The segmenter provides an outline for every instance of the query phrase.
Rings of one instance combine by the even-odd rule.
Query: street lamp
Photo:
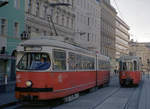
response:
[[[55,32],[55,35],[58,36],[57,30],[56,30],[54,22],[52,17],[53,17],[53,13],[51,13],[52,15],[47,15],[47,16],[49,23],[50,31],[52,31],[51,28],[50,22],[51,22]],[[57,6],[63,6],[67,7],[71,5],[67,3],[49,3],[47,0],[48,3],[47,4],[51,7],[55,8]]]
[[[0,1],[0,7],[2,7],[6,5],[7,3],[8,5],[8,1]]]

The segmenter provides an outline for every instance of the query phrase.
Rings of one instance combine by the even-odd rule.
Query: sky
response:
[[[111,0],[112,5],[114,6],[118,13],[119,17],[120,17],[129,25],[130,29],[131,39],[134,39],[134,41],[141,42],[150,42],[150,0],[115,0]],[[116,3],[114,2],[116,1]],[[117,3],[117,7],[116,5]]]

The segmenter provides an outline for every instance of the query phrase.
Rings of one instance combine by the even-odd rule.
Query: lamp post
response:
[[[2,1],[4,0],[0,1],[0,7],[2,7],[8,4],[8,1]]]

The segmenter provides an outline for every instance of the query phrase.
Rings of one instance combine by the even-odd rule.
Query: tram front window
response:
[[[49,54],[43,53],[25,53],[19,62],[17,66],[18,69],[23,70],[45,70],[49,69],[51,64],[50,59],[48,55]]]

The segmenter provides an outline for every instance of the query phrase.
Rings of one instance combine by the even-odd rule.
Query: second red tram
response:
[[[140,83],[141,79],[141,67],[140,69],[141,65],[141,61],[140,61],[139,57],[133,56],[122,56],[121,58],[120,56],[119,63],[119,75],[120,85],[122,86],[137,85]]]
[[[98,86],[105,85],[103,84],[108,84],[110,79],[110,65],[109,58],[105,56],[99,55],[94,52],[88,50],[83,48],[79,47],[66,43],[54,40],[40,39],[41,40],[38,39],[34,40],[29,40],[22,43],[18,46],[17,51],[17,56],[16,79],[16,87],[15,94],[17,99],[22,100],[30,99],[31,100],[46,100],[66,97],[68,96],[72,96],[77,97],[79,92]]]

